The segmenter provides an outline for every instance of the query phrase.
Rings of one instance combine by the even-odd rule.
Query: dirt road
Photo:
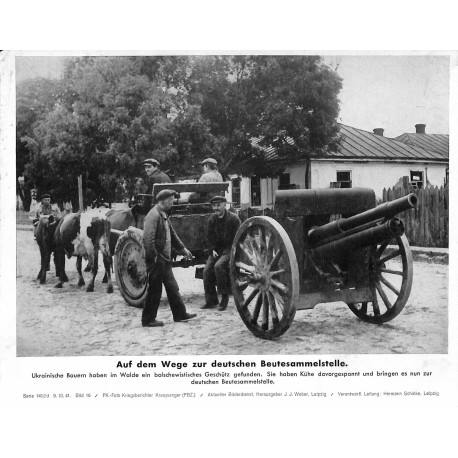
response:
[[[114,294],[107,294],[102,283],[103,269],[100,269],[94,293],[86,293],[84,288],[77,287],[77,274],[74,259],[67,262],[67,272],[70,282],[61,289],[55,289],[54,265],[50,269],[47,285],[39,285],[36,279],[40,264],[38,247],[30,231],[17,231],[17,356],[129,355],[136,356],[144,355],[273,354],[301,355],[306,354],[344,354],[447,353],[448,299],[448,264],[423,261],[414,263],[414,281],[410,299],[400,316],[380,327],[361,322],[343,303],[320,305],[312,310],[297,312],[293,323],[285,335],[275,341],[256,339],[244,325],[235,308],[232,297],[225,312],[198,309],[204,301],[202,281],[194,279],[194,269],[176,269],[175,274],[189,312],[196,312],[199,317],[186,323],[174,323],[164,294],[158,316],[166,325],[161,328],[142,328],[140,320],[142,310],[126,305],[115,284]],[[85,274],[88,281],[90,274]]]

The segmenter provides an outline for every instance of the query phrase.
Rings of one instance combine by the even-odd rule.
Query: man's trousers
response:
[[[142,315],[142,323],[149,323],[156,319],[158,309],[162,293],[162,284],[164,284],[172,314],[174,319],[182,319],[186,314],[186,309],[182,298],[179,292],[179,288],[172,270],[171,263],[158,256],[156,263],[148,268],[148,284],[147,293]]]
[[[217,258],[210,255],[205,266],[203,274],[203,279],[206,303],[210,305],[214,305],[218,304],[218,299],[215,285],[218,287],[218,291],[223,297],[229,294],[230,281],[229,280],[229,270],[230,254],[224,254]]]

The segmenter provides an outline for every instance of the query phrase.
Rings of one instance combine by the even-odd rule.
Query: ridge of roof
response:
[[[422,136],[443,135],[447,137],[447,144],[441,148],[437,147],[433,148],[420,142],[415,142],[409,138],[409,134],[403,134],[395,138],[384,137],[362,129],[346,125],[342,123],[338,123],[341,142],[336,151],[324,150],[311,156],[316,159],[352,159],[397,160],[449,161],[448,135],[444,134],[417,134]],[[261,149],[265,154],[267,161],[276,161],[280,160],[275,147],[271,146],[265,147],[258,144],[262,137],[251,138],[252,145]],[[281,158],[283,163],[288,158]]]
[[[449,134],[431,134],[403,133],[394,139],[412,145],[418,146],[428,150],[436,151],[449,158]]]
[[[401,140],[382,136],[354,127],[339,123],[342,140],[340,147],[342,155],[346,157],[357,157],[385,159],[434,160],[448,160],[448,151],[433,150],[424,147],[424,145],[406,143]]]

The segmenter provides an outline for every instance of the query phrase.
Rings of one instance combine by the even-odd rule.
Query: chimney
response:
[[[373,133],[376,135],[383,136],[384,130],[383,128],[375,128],[374,130],[373,128]]]
[[[418,134],[425,134],[425,132],[426,124],[416,124],[415,126],[417,135]]]

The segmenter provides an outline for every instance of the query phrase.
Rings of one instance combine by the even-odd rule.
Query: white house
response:
[[[327,152],[315,155],[308,159],[285,165],[284,172],[279,178],[258,179],[255,175],[249,178],[245,177],[230,176],[229,199],[243,207],[271,208],[274,203],[274,194],[276,189],[295,188],[365,187],[374,188],[377,198],[381,198],[383,189],[395,186],[406,175],[415,187],[434,186],[441,186],[448,181],[449,153],[449,135],[425,134],[425,124],[416,124],[416,134],[404,134],[394,139],[383,137],[383,129],[374,129],[374,133],[340,124],[341,143],[337,152]],[[269,160],[277,160],[274,148],[266,149],[266,154]]]

